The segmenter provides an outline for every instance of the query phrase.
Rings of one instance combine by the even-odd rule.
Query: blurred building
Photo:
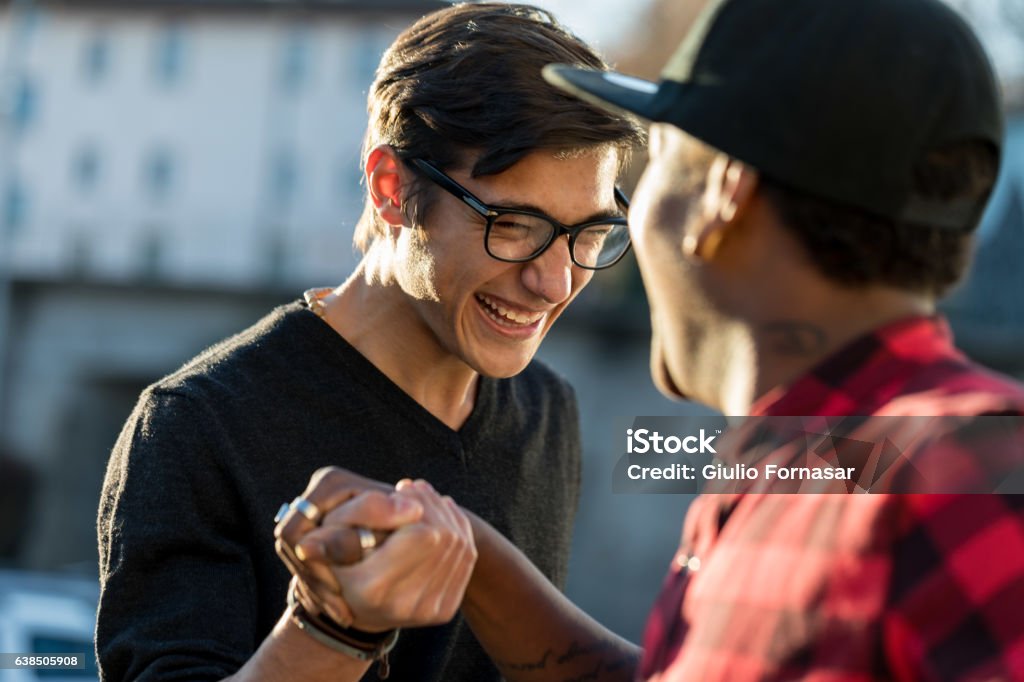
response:
[[[7,524],[0,524],[0,546],[20,549],[15,563],[37,570],[71,566],[90,573],[96,570],[95,514],[110,447],[142,389],[212,343],[242,329],[309,286],[339,283],[357,263],[350,236],[362,207],[359,171],[366,93],[382,50],[404,26],[442,3],[436,0],[179,0],[0,0],[0,440],[34,469],[15,480],[12,466],[0,466]],[[660,397],[649,381],[646,307],[631,261],[598,277],[546,341],[542,356],[578,385],[585,442],[585,484],[569,586],[572,597],[618,632],[636,638],[673,549],[687,501],[652,496],[609,498],[612,457],[619,455],[610,416],[625,414],[678,414],[681,408]],[[4,490],[37,482],[35,495],[6,496]],[[612,581],[624,587],[608,594]]]
[[[30,2],[12,27],[8,8],[3,27],[15,51],[7,56],[11,75],[7,149],[10,159],[3,189],[3,220],[15,276],[62,278],[72,273],[109,282],[134,282],[142,278],[173,284],[246,288],[272,281],[304,281],[338,274],[337,254],[351,253],[347,230],[360,206],[358,159],[365,118],[365,94],[381,52],[403,26],[433,3],[416,0],[402,2]]]
[[[297,296],[306,286],[341,282],[357,260],[351,246],[352,228],[362,209],[358,151],[366,121],[366,93],[381,53],[403,27],[442,3],[428,0],[304,1],[14,1],[0,4],[0,248],[0,439],[28,458],[45,483],[36,498],[23,562],[34,567],[95,563],[94,515],[106,459],[119,429],[142,388],[212,342],[245,327],[278,302]]]
[[[24,519],[28,531],[7,542],[22,548],[20,563],[42,569],[74,564],[95,571],[95,509],[107,457],[119,429],[143,387],[210,344],[253,323],[273,305],[295,297],[307,286],[339,283],[356,263],[350,235],[361,210],[358,157],[365,121],[365,95],[381,51],[406,24],[442,4],[437,0],[6,0],[0,0],[0,440],[36,469],[18,480],[42,482]],[[670,496],[612,496],[611,469],[621,450],[611,426],[617,416],[683,414],[695,408],[663,400],[649,381],[647,312],[635,265],[628,262],[599,275],[549,335],[540,354],[573,382],[580,398],[585,456],[584,485],[568,585],[569,595],[614,630],[635,639],[675,547],[688,500]],[[1024,271],[1018,264],[1024,245],[1024,118],[1012,124],[1004,174],[981,233],[979,264],[947,308],[968,351],[992,365],[1022,373]],[[703,0],[653,2],[641,26],[643,39],[622,42],[635,52],[619,56],[622,70],[654,78]]]

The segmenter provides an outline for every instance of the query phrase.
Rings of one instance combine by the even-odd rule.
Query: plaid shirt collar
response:
[[[902,385],[905,374],[913,368],[945,359],[964,361],[964,356],[954,347],[952,333],[945,319],[937,315],[902,318],[855,339],[791,384],[774,388],[757,400],[751,408],[751,416],[843,416],[851,414],[870,414],[874,409],[888,401]]]
[[[654,681],[709,680],[828,679],[840,682],[891,679],[1024,679],[1024,633],[1018,605],[1024,595],[1023,496],[968,495],[761,496],[760,517],[748,515],[725,541],[726,557],[744,556],[743,562],[712,564],[714,551],[721,551],[723,527],[745,496],[741,493],[700,495],[687,512],[682,541],[645,629],[641,678]],[[851,342],[790,385],[778,387],[761,397],[752,408],[752,416],[835,416],[884,414],[893,401],[906,400],[930,410],[935,389],[955,397],[953,409],[962,409],[964,397],[985,398],[968,409],[1024,410],[1023,387],[975,366],[954,348],[948,324],[939,316],[918,316],[895,321]],[[841,511],[845,529],[874,528],[901,538],[852,562],[854,545],[822,545],[822,539],[843,540],[827,510]],[[953,471],[971,471],[971,443],[957,439],[941,450],[939,457],[959,456],[969,465]],[[821,547],[832,546],[844,569],[834,576]],[[801,599],[811,592],[824,600],[811,611]],[[806,549],[799,564],[786,563],[796,545]],[[705,587],[691,590],[691,576],[699,570]],[[894,577],[879,582],[872,577],[879,567]],[[1008,436],[1019,446],[1022,439],[1011,432]]]

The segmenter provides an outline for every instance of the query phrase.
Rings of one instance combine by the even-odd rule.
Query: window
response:
[[[282,233],[285,229],[284,225],[275,224],[265,243],[266,255],[266,267],[265,276],[267,282],[278,282],[282,280],[286,271],[288,253],[285,239]]]
[[[81,191],[87,192],[95,188],[100,171],[99,152],[93,144],[85,144],[74,156],[71,169],[73,181]]]
[[[91,236],[92,231],[82,226],[69,226],[68,233],[72,235],[69,259],[71,271],[81,277],[88,273],[92,261],[93,245],[94,240]]]
[[[153,225],[149,225],[144,228],[139,254],[140,262],[140,275],[145,279],[153,281],[159,277],[163,255],[163,241],[161,237],[161,227]]]
[[[157,81],[165,86],[172,86],[180,80],[183,67],[185,44],[184,30],[180,25],[172,24],[164,28],[158,40],[156,48],[154,68]]]
[[[108,35],[103,31],[99,31],[88,40],[84,47],[82,61],[83,75],[86,81],[94,84],[100,82],[106,76],[109,67],[110,51],[110,41]]]
[[[38,93],[34,82],[27,76],[23,76],[15,83],[11,112],[11,121],[15,132],[22,132],[30,126],[37,116],[38,104]]]
[[[309,31],[303,27],[295,27],[290,31],[285,43],[282,57],[280,77],[281,88],[288,92],[293,93],[298,92],[307,80],[310,63],[311,51]]]
[[[297,188],[298,180],[298,168],[294,154],[286,150],[281,150],[274,157],[271,170],[271,192],[275,202],[282,206],[291,203]]]
[[[26,221],[28,208],[28,199],[25,189],[18,180],[11,180],[4,193],[3,200],[3,212],[2,219],[4,228],[9,235],[13,235],[23,227]]]
[[[163,199],[170,191],[175,180],[175,167],[174,160],[169,150],[162,148],[157,148],[150,153],[144,161],[143,172],[143,182],[145,190],[153,200]]]

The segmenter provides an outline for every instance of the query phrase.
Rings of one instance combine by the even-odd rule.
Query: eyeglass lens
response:
[[[494,218],[488,236],[487,248],[492,255],[498,258],[517,261],[530,259],[542,252],[559,229],[552,223],[537,216],[521,214],[500,214]],[[628,229],[625,225],[613,224],[597,224],[588,227],[576,234],[573,243],[573,258],[576,263],[585,267],[600,267],[616,261],[629,245]]]

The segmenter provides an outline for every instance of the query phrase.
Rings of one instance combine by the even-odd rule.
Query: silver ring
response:
[[[273,520],[275,524],[280,523],[291,509],[291,505],[287,503],[283,503],[275,515]]]
[[[357,530],[360,544],[362,551],[362,558],[368,557],[377,548],[377,540],[373,531],[363,527],[358,527]]]
[[[315,525],[319,526],[323,518],[323,514],[317,506],[300,495],[291,503],[291,507],[299,512]]]

